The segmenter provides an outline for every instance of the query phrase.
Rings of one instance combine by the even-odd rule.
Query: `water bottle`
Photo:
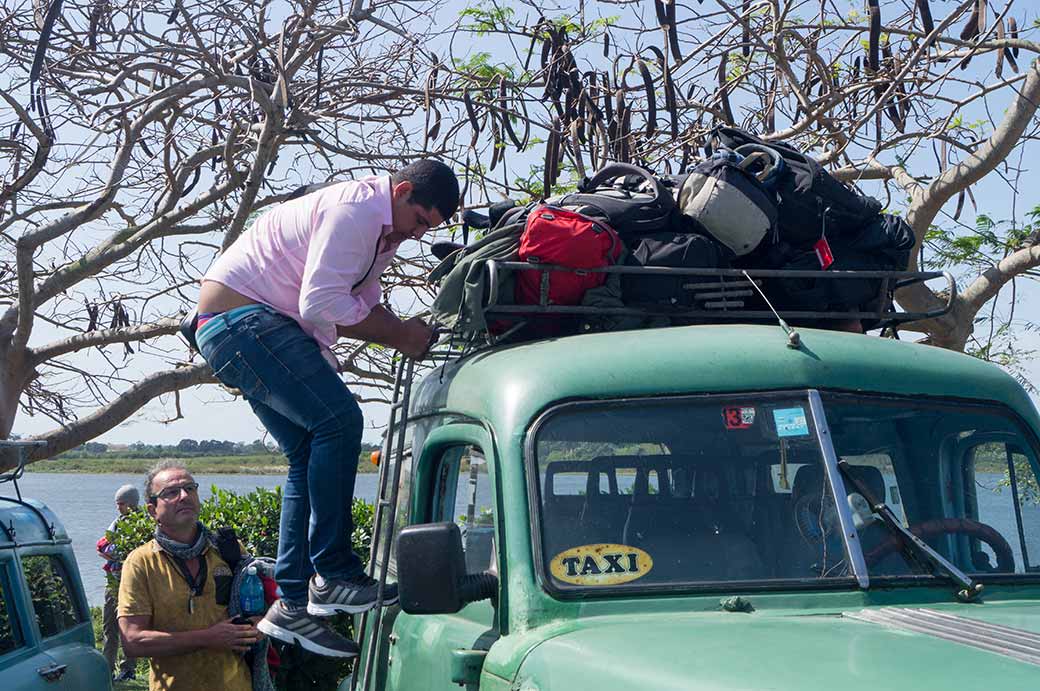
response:
[[[249,566],[242,580],[239,591],[241,612],[243,616],[253,616],[263,614],[265,607],[264,590],[255,566]]]

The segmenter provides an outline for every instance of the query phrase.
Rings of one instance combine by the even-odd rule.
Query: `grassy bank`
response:
[[[206,456],[190,458],[178,458],[193,474],[219,474],[284,475],[287,470],[286,459],[281,455],[260,454],[258,455]],[[93,458],[63,458],[49,459],[36,462],[26,468],[26,472],[55,473],[99,473],[144,474],[160,459],[154,458],[113,457],[95,457]],[[363,455],[358,464],[358,473],[378,472],[378,468],[372,465],[367,455]]]

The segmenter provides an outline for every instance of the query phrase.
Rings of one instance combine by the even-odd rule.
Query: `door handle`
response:
[[[41,667],[36,670],[39,675],[49,682],[55,682],[60,680],[64,675],[67,669],[67,665],[61,664],[55,664],[48,667]]]

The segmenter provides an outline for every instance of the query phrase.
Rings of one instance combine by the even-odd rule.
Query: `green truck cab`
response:
[[[45,504],[22,496],[16,485],[24,467],[21,463],[14,471],[0,475],[0,631],[0,689],[7,691],[47,691],[51,690],[90,691],[111,689],[111,675],[106,661],[94,645],[94,635],[87,601],[69,536],[61,521]],[[27,446],[33,442],[5,441],[6,446]]]
[[[357,622],[363,649],[354,675],[342,688],[519,691],[615,688],[672,689],[1028,689],[1040,683],[1040,417],[1023,388],[1003,370],[969,356],[892,339],[805,328],[795,340],[774,324],[689,326],[573,336],[492,348],[447,362],[399,396],[381,469],[380,514],[373,546],[374,574],[399,583],[402,604],[371,613]]]

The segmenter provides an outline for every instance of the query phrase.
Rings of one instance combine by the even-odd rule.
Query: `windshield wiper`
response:
[[[882,522],[900,541],[904,549],[931,567],[933,574],[937,572],[943,573],[962,589],[956,592],[957,598],[965,602],[972,601],[980,595],[983,589],[983,584],[974,581],[920,538],[904,527],[888,505],[874,496],[868,487],[855,474],[847,461],[841,460],[837,465],[843,476],[868,503],[872,511],[880,518]]]

